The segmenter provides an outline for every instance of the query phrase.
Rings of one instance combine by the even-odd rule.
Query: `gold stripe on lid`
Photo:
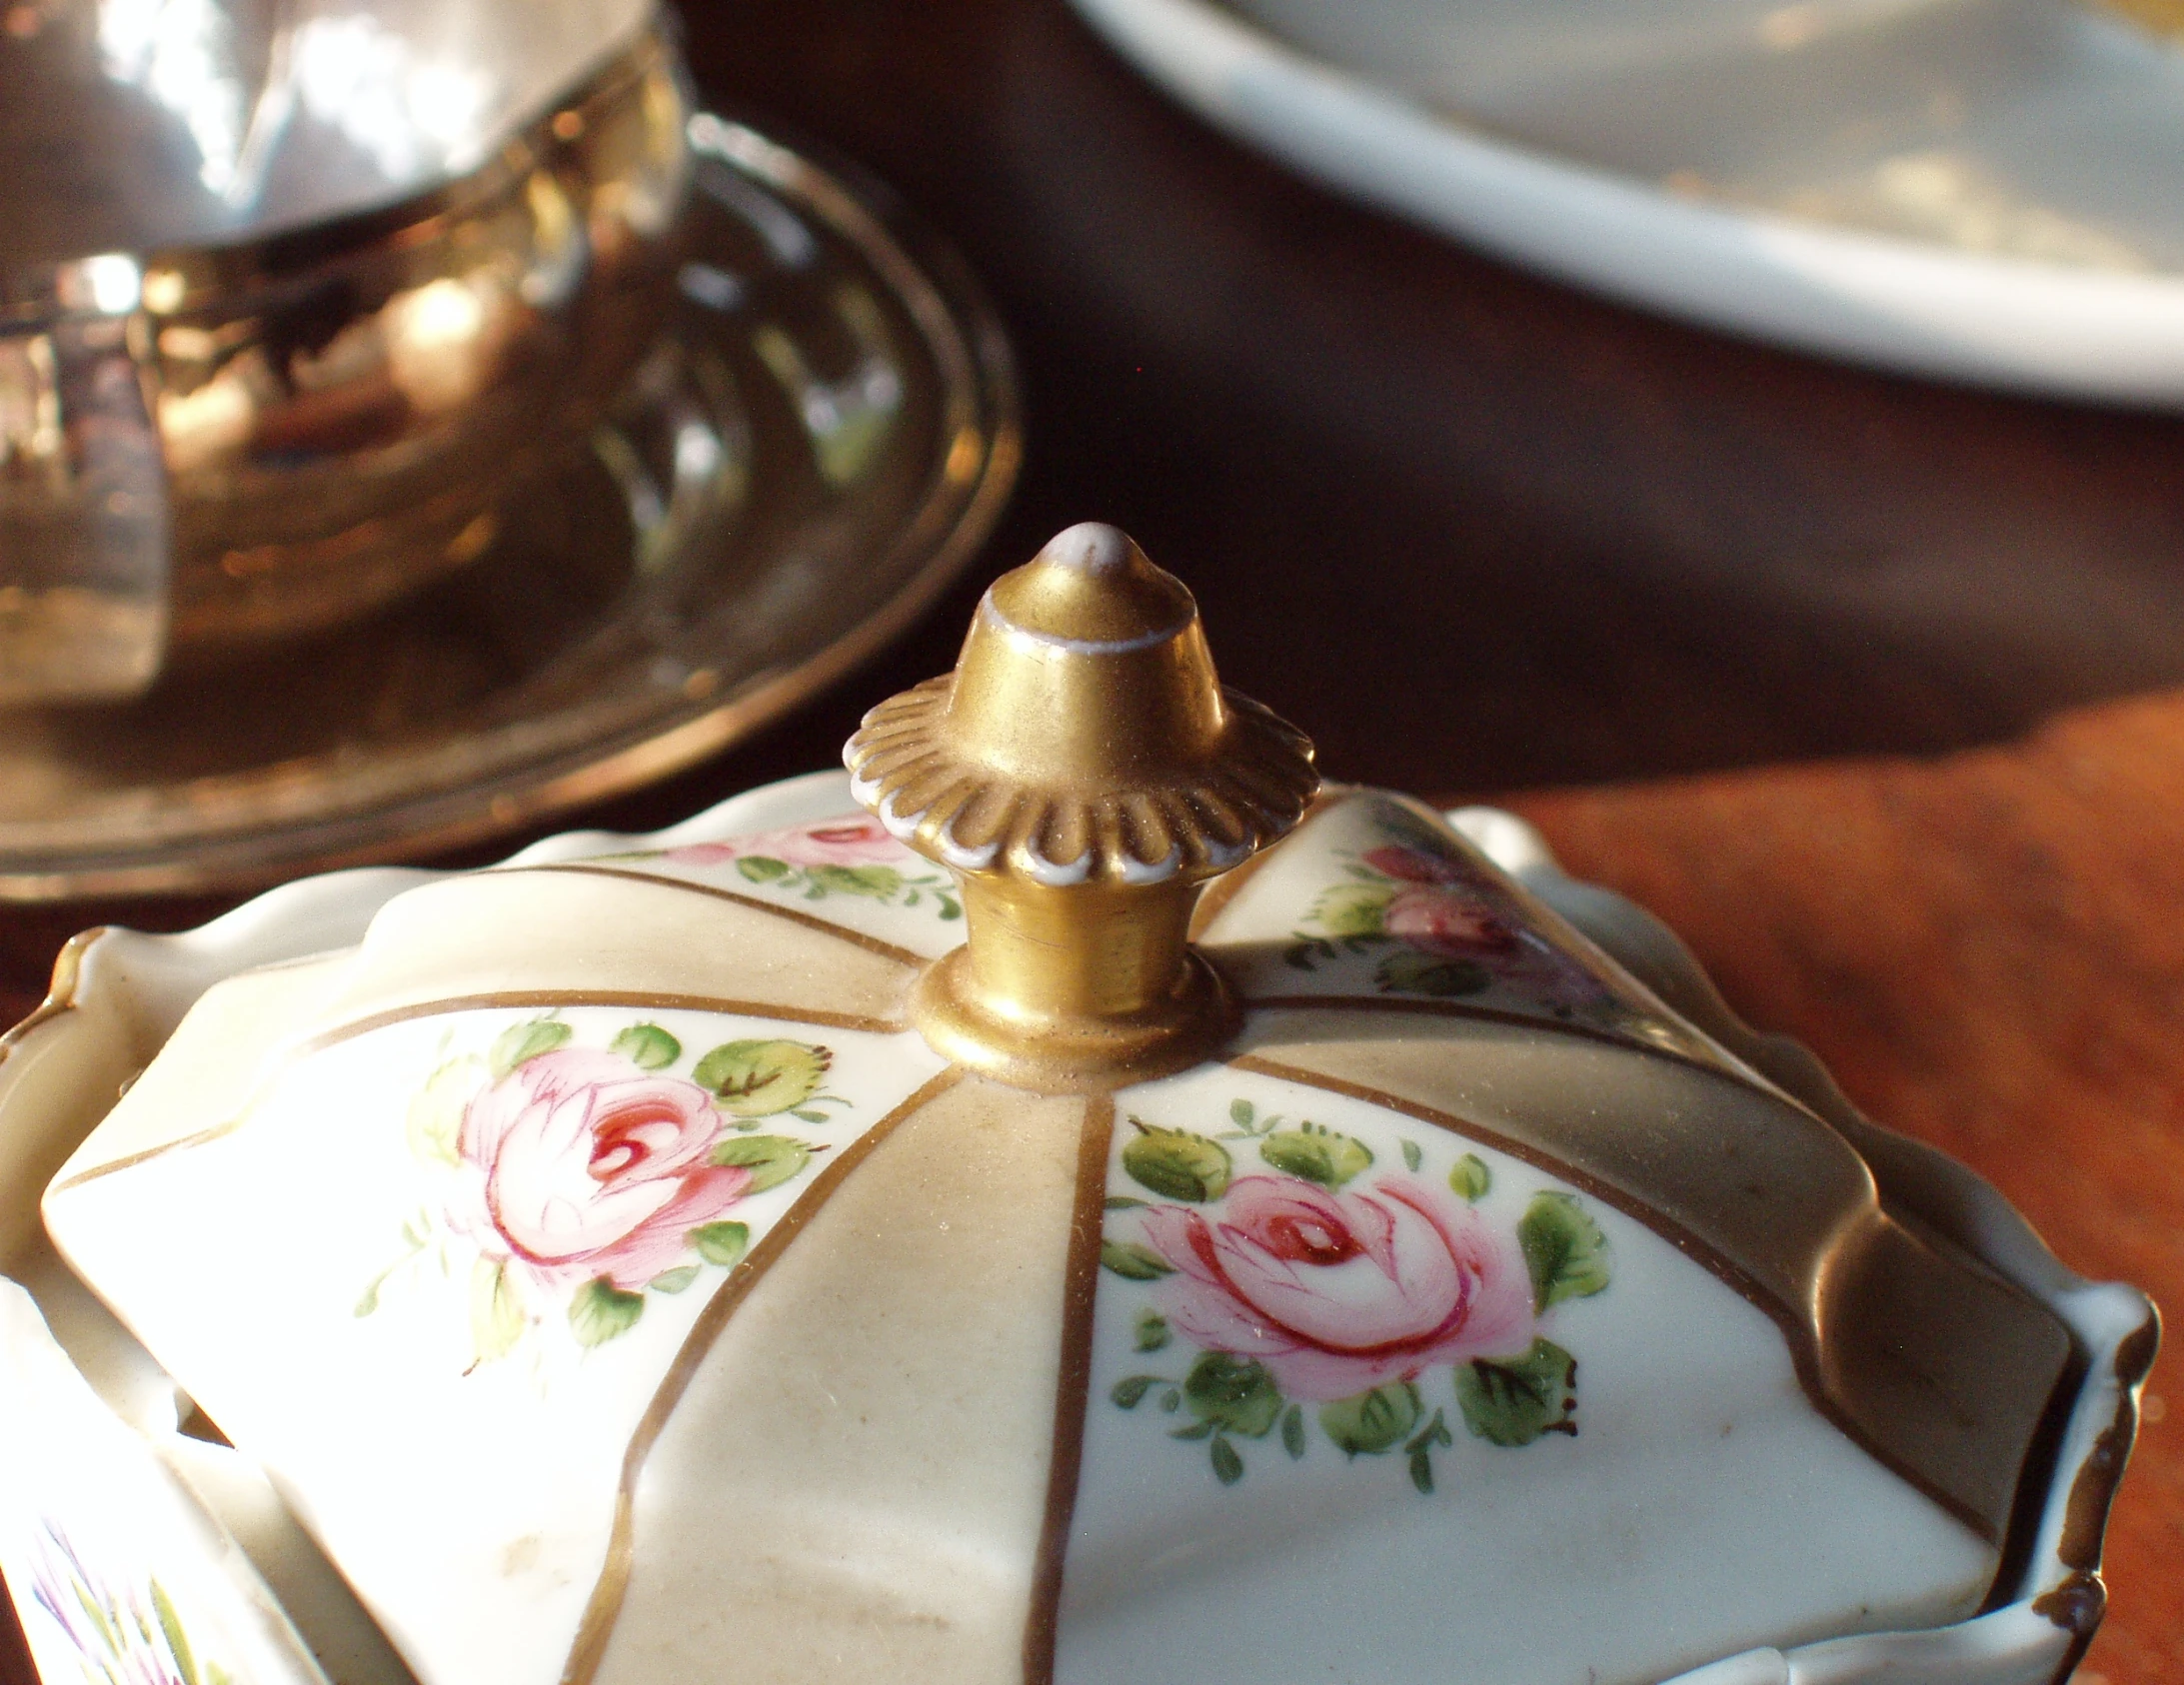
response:
[[[1291,830],[1318,786],[1309,741],[1266,710],[1219,687],[1191,595],[1114,528],[1087,523],[1060,534],[1032,562],[997,581],[982,603],[955,673],[908,691],[871,712],[844,752],[858,798],[903,842],[954,872],[963,885],[969,943],[929,968],[912,997],[918,1026],[944,1054],[1023,1087],[1100,1090],[1194,1064],[1233,1031],[1237,1011],[1216,975],[1185,937],[1199,887]]]

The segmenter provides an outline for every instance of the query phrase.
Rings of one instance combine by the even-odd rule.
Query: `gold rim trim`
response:
[[[1088,1099],[1081,1135],[1076,1192],[1068,1254],[1054,1434],[1049,1483],[1024,1644],[1025,1685],[1053,1685],[1061,1598],[1071,1526],[1080,1485],[1092,1363],[1092,1341],[1096,1298],[1107,1167],[1115,1113],[1111,1097],[1100,1095]]]
[[[589,1685],[604,1658],[627,1590],[633,1563],[634,1494],[646,1460],[701,1363],[736,1310],[845,1179],[904,1122],[963,1079],[967,1073],[952,1066],[932,1078],[876,1122],[827,1165],[715,1293],[698,1318],[644,1414],[624,1456],[606,1561],[586,1608],[561,1677],[561,1685]]]
[[[68,938],[58,953],[50,974],[47,992],[41,1003],[22,1019],[0,1034],[0,1063],[4,1061],[28,1036],[46,1023],[74,1009],[85,957],[93,945],[111,929],[110,925],[91,926]]]

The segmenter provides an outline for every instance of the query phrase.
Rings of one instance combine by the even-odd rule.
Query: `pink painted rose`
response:
[[[1383,927],[1388,934],[1421,951],[1449,959],[1514,953],[1520,941],[1517,929],[1473,897],[1456,889],[1418,884],[1396,892],[1383,912]]]
[[[1527,1272],[1471,1209],[1429,1184],[1403,1177],[1382,1178],[1369,1192],[1335,1193],[1295,1178],[1253,1175],[1237,1178],[1210,1215],[1182,1205],[1155,1206],[1144,1215],[1145,1241],[1176,1271],[1155,1289],[1172,1326],[1204,1348],[1259,1360],[1288,1396],[1328,1402],[1416,1374],[1430,1365],[1524,1350],[1531,1338],[1531,1297]]]
[[[714,864],[745,856],[775,858],[797,866],[850,865],[905,862],[905,850],[873,817],[858,815],[764,833],[722,842],[697,844],[670,850],[663,857],[684,864]]]
[[[1426,850],[1405,845],[1387,844],[1367,850],[1361,856],[1364,863],[1384,875],[1401,881],[1420,883],[1450,883],[1464,881],[1467,875],[1456,862]]]
[[[470,1102],[456,1139],[466,1187],[450,1212],[450,1225],[470,1235],[488,1255],[507,1259],[511,1273],[547,1295],[604,1275],[623,1291],[634,1291],[687,1257],[689,1231],[719,1217],[740,1199],[753,1178],[750,1168],[713,1165],[708,1155],[725,1122],[707,1091],[684,1079],[648,1073],[619,1053],[566,1048],[532,1057]]]

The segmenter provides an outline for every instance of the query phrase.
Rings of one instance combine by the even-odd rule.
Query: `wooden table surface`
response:
[[[862,162],[953,238],[986,279],[1019,340],[1032,446],[1018,503],[980,567],[918,631],[839,692],[718,762],[584,819],[650,827],[760,780],[829,764],[864,705],[948,665],[980,588],[1072,520],[1116,520],[1197,590],[1225,677],[1313,732],[1328,773],[1453,798],[1495,795],[1540,825],[1572,870],[1627,891],[1677,927],[1749,1020],[1805,1039],[1872,1116],[1945,1146],[2000,1184],[2073,1267],[2184,1300],[2184,422],[1955,390],[1818,363],[1641,316],[1518,274],[1325,195],[1215,137],[1139,81],[1052,0],[744,0],[689,8],[690,54],[704,88],[747,115]],[[2110,1532],[2111,1614],[2079,1677],[2135,1685],[2184,1677],[2184,1413],[2168,1421],[2161,1400],[2183,1370],[2169,1357],[2154,1370],[2140,1446]],[[0,912],[0,1018],[29,1009],[61,937],[92,921],[178,928],[220,909],[204,900]],[[0,1685],[24,1679],[22,1659],[0,1653]]]

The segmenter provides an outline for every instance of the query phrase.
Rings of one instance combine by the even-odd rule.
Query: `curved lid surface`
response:
[[[953,883],[861,816],[665,851],[455,876],[390,901],[361,948],[219,984],[53,1185],[47,1220],[66,1253],[236,1442],[266,1463],[427,1682],[686,1679],[712,1634],[735,1632],[741,1677],[1115,1681],[1174,1674],[1243,1684],[1374,1655],[1382,1678],[1646,1680],[1747,1646],[1962,1619],[1986,1596],[2027,1439],[2067,1356],[2067,1338],[2039,1306],[1885,1212],[1843,1138],[1696,1031],[1425,813],[1396,797],[1339,791],[1200,915],[1199,944],[1245,1002],[1243,1037],[1214,1061],[1102,1095],[1032,1095],[943,1064],[902,1016],[911,980],[962,937]]]

